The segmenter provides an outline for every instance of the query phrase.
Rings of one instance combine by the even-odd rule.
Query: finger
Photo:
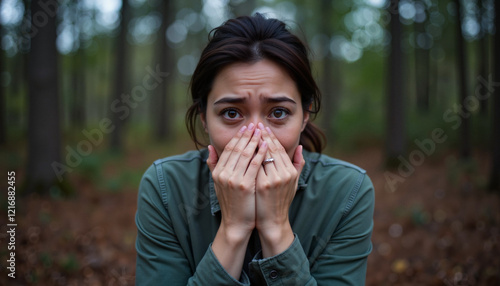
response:
[[[246,161],[248,165],[249,159],[254,155],[257,144],[251,145],[249,148],[249,144],[252,140],[260,140],[260,131],[255,135],[255,126],[251,123],[248,127],[244,132],[242,136],[231,151],[231,154],[227,161],[225,166],[230,170],[234,170],[237,164],[241,159],[242,155],[243,156],[244,161],[246,157],[247,159]],[[253,150],[248,150],[253,147]],[[258,137],[257,139],[254,137]]]
[[[282,154],[280,154],[280,149],[283,149],[281,145],[278,140],[273,140],[270,133],[270,129],[268,127],[264,128],[265,127],[261,124],[258,125],[262,128],[262,136],[263,140],[267,142],[269,146],[269,158],[273,158],[274,160],[275,167],[278,169],[282,168],[286,166],[284,160],[283,162]]]
[[[247,171],[246,169],[245,177],[250,178],[256,178],[258,173],[261,168],[262,170],[262,163],[265,158],[266,154],[268,150],[268,145],[266,141],[262,141],[259,147],[259,149],[257,153],[253,158],[248,166]]]
[[[302,151],[303,151],[303,147],[302,145],[298,145],[294,153],[293,160],[293,164],[296,169],[298,172],[300,174],[305,164],[305,162]]]
[[[247,169],[250,162],[254,156],[256,152],[258,146],[261,139],[261,130],[257,129],[255,129],[254,133],[250,141],[241,153],[239,158],[236,164],[236,166],[234,166],[234,170],[238,169],[242,170],[246,170]]]
[[[275,163],[277,161],[272,161],[274,162],[265,163],[263,164],[263,168],[265,172],[266,176],[273,177],[277,178],[279,176],[278,173],[277,167]],[[268,155],[267,159],[272,157]]]
[[[290,167],[292,166],[292,162],[287,152],[275,135],[272,130],[268,127],[266,127],[266,130],[269,135],[269,136],[274,143],[275,146],[277,146],[275,154],[277,152],[280,156],[281,161],[283,164],[283,166]]]
[[[239,141],[243,136],[246,130],[247,130],[247,126],[243,126],[236,134],[226,145],[219,158],[219,162],[221,166],[225,166],[227,163],[233,150]]]
[[[211,145],[208,146],[209,155],[207,160],[207,164],[211,172],[213,172],[218,161],[218,157],[216,152],[213,146]]]

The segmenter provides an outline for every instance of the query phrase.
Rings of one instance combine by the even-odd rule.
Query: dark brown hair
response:
[[[321,95],[312,75],[306,47],[299,38],[291,33],[283,22],[276,19],[266,18],[257,12],[253,17],[245,16],[228,20],[222,25],[212,30],[209,35],[209,42],[203,51],[192,77],[190,87],[192,99],[192,103],[186,114],[186,126],[196,146],[207,146],[199,141],[196,132],[197,116],[206,112],[207,98],[211,90],[213,82],[216,76],[224,67],[237,62],[256,62],[263,59],[271,60],[285,69],[291,78],[296,82],[301,98],[303,109],[311,114],[310,121],[319,110]],[[325,136],[322,131],[309,121],[301,134],[300,142],[307,151],[321,152],[325,144]]]

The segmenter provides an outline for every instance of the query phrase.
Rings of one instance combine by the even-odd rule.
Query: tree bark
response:
[[[389,28],[391,36],[391,51],[388,60],[388,64],[387,83],[388,87],[387,110],[387,126],[388,126],[386,138],[386,164],[389,168],[398,165],[398,156],[403,155],[406,149],[405,138],[405,104],[406,106],[404,91],[404,71],[403,56],[401,46],[401,24],[399,18],[399,13],[397,9],[391,9],[391,18],[389,24]],[[400,0],[394,0],[390,5],[397,8]]]
[[[161,3],[162,19],[162,23],[158,34],[159,34],[156,54],[159,61],[159,70],[168,72],[170,76],[166,77],[164,82],[160,84],[154,92],[156,96],[154,97],[153,104],[154,113],[155,115],[154,120],[156,124],[155,133],[156,140],[165,140],[174,141],[175,137],[174,126],[175,103],[172,94],[172,75],[175,65],[174,50],[167,45],[166,32],[167,28],[175,20],[174,7],[174,1],[170,0],[166,0]]]
[[[72,89],[73,91],[70,95],[71,99],[71,115],[70,113],[71,123],[74,127],[81,128],[85,125],[85,108],[86,90],[85,79],[86,71],[85,56],[85,51],[82,45],[83,40],[81,35],[78,40],[80,44],[78,49],[72,56]],[[74,25],[79,26],[83,28],[79,17],[80,13],[77,0],[70,2],[73,7],[71,6]]]
[[[42,1],[32,1],[31,8],[32,29],[36,28],[37,32],[31,40],[31,48],[29,56],[29,67],[28,71],[29,85],[28,149],[28,158],[26,174],[26,189],[28,193],[34,191],[45,194],[49,191],[50,187],[58,184],[56,174],[51,166],[55,162],[60,162],[61,157],[60,150],[61,144],[59,100],[58,93],[58,56],[56,48],[56,20],[57,2],[52,2],[54,14],[50,15],[39,5]],[[42,19],[47,19],[45,25],[40,24]]]
[[[489,59],[489,36],[486,25],[483,21],[483,19],[488,10],[483,7],[483,0],[479,0],[478,5],[478,15],[477,19],[480,24],[481,33],[481,37],[479,41],[479,50],[478,57],[479,67],[478,67],[480,75],[486,77],[490,71],[488,57]],[[489,100],[480,100],[480,113],[486,116],[488,113],[488,104]],[[489,84],[485,87],[488,92],[490,88]]]
[[[6,113],[6,108],[5,89],[4,87],[0,85],[0,145],[4,145],[5,144],[7,139],[6,136],[6,125],[5,121]],[[5,59],[3,50],[1,51],[0,52],[0,72],[3,72],[4,68],[4,59]],[[2,39],[4,34],[3,30],[3,26],[0,25],[0,39]],[[2,1],[0,0],[0,8],[2,4]]]
[[[429,51],[428,47],[420,47],[418,44],[418,36],[423,33],[426,33],[425,28],[425,22],[420,23],[414,22],[415,42],[416,46],[414,50],[415,60],[416,93],[417,109],[422,112],[428,111],[429,107],[429,87],[430,83],[429,79],[429,62],[430,60],[429,55]],[[420,0],[414,2],[420,2],[422,6],[426,5]]]
[[[341,80],[338,73],[334,75],[334,61],[330,55],[329,49],[322,61],[322,70],[320,84],[321,84],[322,100],[322,107],[329,112],[323,112],[321,124],[325,131],[327,142],[334,142],[334,132],[333,124],[337,109],[338,95],[338,91]],[[321,0],[319,8],[320,8],[319,32],[330,38],[334,32],[332,22],[331,24],[332,5],[331,1],[325,0]]]
[[[454,0],[457,8],[456,34],[457,62],[458,83],[459,97],[459,108],[464,109],[463,105],[468,94],[468,79],[466,74],[468,70],[467,68],[466,51],[462,30],[462,8],[460,0]],[[462,123],[460,127],[460,155],[462,159],[470,159],[470,148],[471,150],[470,142],[469,121],[467,116],[463,116]],[[470,111],[464,110],[464,113],[470,114]]]
[[[114,151],[122,152],[123,146],[123,137],[125,121],[127,120],[131,112],[130,107],[123,102],[122,95],[126,93],[127,73],[128,67],[127,62],[130,60],[127,58],[128,52],[127,33],[130,16],[130,8],[128,0],[122,0],[122,5],[120,13],[121,22],[119,28],[119,34],[117,39],[115,48],[116,58],[114,66],[115,66],[115,76],[113,92],[113,96],[110,104],[112,121],[115,127],[113,132],[111,134],[110,148]]]
[[[492,119],[492,168],[490,178],[490,189],[500,192],[500,88],[497,83],[500,83],[500,33],[497,32],[500,31],[500,3],[495,1],[495,20],[496,33],[494,36],[494,44],[493,81],[495,84],[495,88],[493,92],[493,106],[492,110],[493,114]]]

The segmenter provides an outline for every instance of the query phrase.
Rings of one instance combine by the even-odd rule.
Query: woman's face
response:
[[[260,122],[271,129],[286,151],[291,159],[299,143],[300,135],[306,124],[310,114],[303,111],[300,94],[297,89],[296,84],[281,67],[269,60],[264,59],[254,63],[234,63],[221,70],[215,78],[212,89],[208,96],[206,112],[200,116],[204,126],[209,135],[211,144],[220,156],[225,146],[234,136],[242,126],[247,126],[252,123],[256,125]]]

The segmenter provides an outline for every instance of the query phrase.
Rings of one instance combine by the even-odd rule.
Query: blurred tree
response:
[[[170,48],[167,44],[166,32],[168,27],[175,19],[175,1],[171,0],[161,1],[160,8],[162,16],[162,21],[161,26],[158,32],[157,49],[155,58],[159,60],[159,70],[167,72],[171,75],[166,77],[164,82],[159,85],[155,91],[155,95],[153,98],[153,104],[154,124],[156,125],[155,136],[157,140],[162,140],[167,139],[171,141],[175,140],[174,124],[175,104],[173,90],[172,86],[173,82],[172,78],[172,74],[174,70],[176,60],[175,58],[174,49]]]
[[[72,25],[79,30],[78,36],[75,40],[78,47],[76,51],[71,56],[72,61],[71,76],[72,93],[70,94],[71,102],[71,113],[70,111],[71,122],[74,127],[83,127],[85,122],[85,114],[86,86],[85,82],[86,66],[85,64],[86,60],[85,50],[83,46],[82,32],[84,23],[80,18],[84,12],[80,10],[79,0],[73,0],[69,2],[69,8],[71,12],[72,20]]]
[[[462,6],[460,0],[454,0],[457,11],[457,18],[455,23],[456,31],[456,45],[457,51],[456,55],[457,59],[458,86],[458,90],[460,95],[459,100],[459,114],[463,113],[465,108],[463,105],[469,92],[468,85],[467,71],[468,71],[466,55],[466,49],[462,29],[462,20],[464,15]],[[468,159],[470,156],[470,137],[468,116],[462,116],[462,119],[460,129],[460,155],[462,159]],[[464,114],[468,113],[466,109]]]
[[[489,62],[489,34],[487,28],[488,22],[487,24],[486,17],[488,11],[483,0],[479,0],[478,3],[477,16],[477,20],[480,26],[479,52],[478,53],[478,69],[480,75],[486,76],[490,73]],[[486,115],[488,112],[488,99],[480,101],[480,110],[481,114]],[[489,86],[486,86],[486,91],[487,89],[489,93]]]
[[[428,42],[430,37],[425,30],[428,17],[426,16],[421,16],[417,14],[414,21],[414,35],[415,47],[414,51],[415,55],[415,69],[416,91],[416,95],[417,107],[419,111],[427,111],[429,108],[429,91],[430,83],[429,79],[430,73],[430,59],[429,55],[430,47]],[[415,10],[425,14],[427,11],[427,7],[423,0],[415,0],[414,2]],[[426,20],[420,20],[425,17]]]
[[[254,11],[254,10],[256,6],[256,0],[250,0],[246,1],[238,0],[230,0],[229,3],[229,8],[232,13],[235,17],[249,15],[251,15],[252,11]]]
[[[405,151],[405,121],[406,105],[404,93],[404,63],[401,45],[401,27],[399,11],[399,0],[394,0],[389,7],[390,16],[389,31],[391,35],[390,50],[390,54],[388,58],[388,64],[387,83],[388,87],[387,110],[387,123],[386,148],[386,166],[393,167],[399,163],[398,156],[402,155]]]
[[[128,26],[131,18],[130,6],[128,0],[122,0],[122,4],[120,12],[120,21],[118,35],[115,44],[114,52],[116,57],[114,62],[115,72],[114,86],[112,92],[111,104],[110,104],[112,113],[111,117],[115,127],[113,132],[111,134],[111,139],[110,146],[113,151],[121,151],[123,147],[123,135],[125,122],[130,114],[130,108],[120,104],[126,104],[124,99],[126,96],[130,97],[130,95],[125,93],[128,78],[127,74],[128,66],[128,55],[129,49],[127,39]]]
[[[335,116],[338,99],[338,93],[337,91],[341,81],[338,73],[334,75],[334,68],[335,64],[333,58],[330,56],[329,47],[325,47],[327,51],[323,60],[322,61],[322,71],[320,80],[322,96],[322,105],[328,110],[328,114],[323,114],[321,124],[325,131],[328,142],[333,142],[334,137],[333,126],[333,121]],[[330,38],[334,32],[333,27],[332,19],[331,15],[333,14],[332,1],[326,0],[321,0],[319,7],[319,15],[320,15],[318,23],[319,24],[318,31],[321,34],[326,35],[326,37]]]
[[[493,96],[492,137],[492,169],[490,177],[490,189],[500,192],[500,85],[500,14],[500,3],[495,0],[494,6],[495,12],[495,16],[494,20],[496,32],[494,36],[494,52],[493,59],[494,57],[493,68],[494,66],[493,75],[493,83],[495,83],[495,88],[493,92]]]
[[[41,193],[47,193],[51,187],[58,184],[55,171],[49,167],[55,162],[60,162],[61,156],[61,149],[60,116],[58,90],[58,54],[56,48],[56,21],[57,1],[52,2],[44,8],[41,7],[42,1],[31,1],[31,49],[29,55],[29,87],[28,152],[28,158],[26,174],[26,189],[27,193],[35,191]]]
[[[2,83],[0,83],[0,145],[4,145],[6,142],[6,126],[5,122],[6,110],[4,87]],[[0,73],[4,73],[4,52],[2,49],[0,52]],[[0,39],[3,39],[4,33],[4,29],[3,25],[0,25]],[[2,5],[2,0],[0,0],[0,8]]]

